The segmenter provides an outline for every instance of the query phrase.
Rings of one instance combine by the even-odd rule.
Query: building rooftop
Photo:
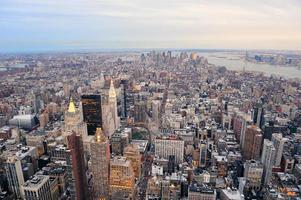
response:
[[[49,179],[49,176],[43,175],[36,175],[31,179],[30,179],[23,184],[23,188],[24,190],[35,191],[42,187]]]
[[[222,192],[225,196],[227,196],[228,199],[243,200],[244,198],[244,196],[236,189],[226,188],[228,189],[223,189]]]

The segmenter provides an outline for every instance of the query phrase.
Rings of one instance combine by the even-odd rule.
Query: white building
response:
[[[25,182],[22,186],[22,191],[26,200],[35,200],[37,199],[42,200],[47,200],[52,199],[51,194],[50,185],[49,176],[41,175],[36,175],[31,179]]]
[[[154,165],[153,163],[152,168],[152,176],[163,176],[163,166],[159,165]]]
[[[175,156],[175,161],[177,164],[183,162],[184,150],[184,141],[178,138],[174,137],[165,137],[161,138],[157,138],[155,141],[155,155],[166,159],[169,159],[170,154],[171,155]]]
[[[275,148],[273,145],[273,143],[267,139],[264,139],[263,150],[262,152],[261,161],[263,165],[263,181],[264,185],[268,185],[270,181],[272,174],[272,169],[275,162],[276,149]]]
[[[282,156],[284,145],[287,140],[286,138],[283,138],[281,133],[274,133],[273,135],[272,133],[272,138],[271,140],[276,150],[275,163],[274,165],[278,167],[279,166],[280,166]]]

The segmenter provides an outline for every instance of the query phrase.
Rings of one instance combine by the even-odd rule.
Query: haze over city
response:
[[[220,0],[214,1],[206,0],[168,1],[154,0],[150,1],[140,0],[123,0],[119,1],[93,0],[88,1],[82,0],[45,0],[41,1],[31,0],[2,0],[0,4],[0,52],[58,51],[143,48],[181,48],[224,49],[277,49],[300,50],[301,42],[301,2],[297,0],[264,0],[245,1],[239,0]]]
[[[256,200],[301,200],[301,0],[211,0],[117,0],[0,0],[0,200]]]

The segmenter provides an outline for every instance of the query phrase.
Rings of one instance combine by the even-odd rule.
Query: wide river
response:
[[[242,71],[245,66],[245,71],[255,71],[262,72],[267,75],[277,75],[286,78],[301,78],[301,67],[287,66],[283,66],[257,63],[247,62],[244,61],[244,55],[237,53],[233,52],[199,52],[198,55],[203,56],[207,58],[209,63],[218,66],[225,66],[228,70]]]

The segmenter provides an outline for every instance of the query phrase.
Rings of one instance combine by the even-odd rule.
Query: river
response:
[[[242,53],[232,52],[199,52],[198,55],[203,56],[207,58],[209,63],[218,66],[225,66],[228,70],[242,71],[245,66],[245,71],[255,71],[262,72],[266,75],[270,76],[271,75],[277,75],[286,78],[301,78],[301,68],[296,66],[297,67],[291,66],[285,66],[266,64],[247,62],[244,61],[244,56]]]

